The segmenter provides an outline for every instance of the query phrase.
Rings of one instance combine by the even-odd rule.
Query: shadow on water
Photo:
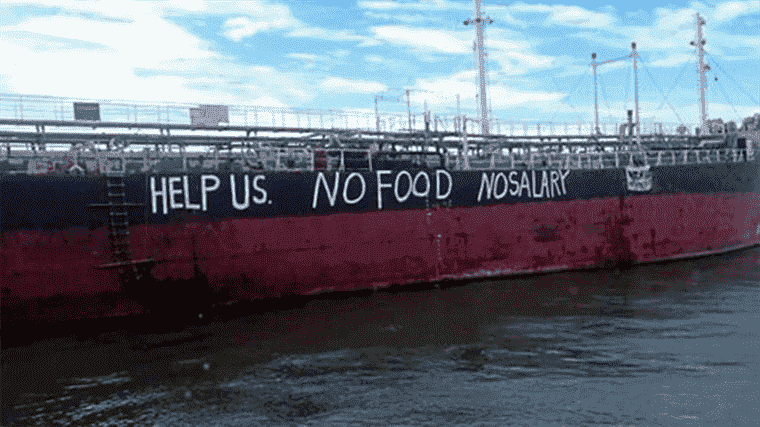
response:
[[[119,426],[129,420],[141,425],[168,418],[167,425],[196,425],[200,417],[227,415],[231,426],[259,422],[287,422],[344,413],[356,406],[357,393],[363,402],[400,399],[372,393],[417,384],[419,379],[434,372],[469,373],[468,380],[482,383],[520,378],[553,378],[593,376],[625,377],[673,370],[671,357],[663,352],[656,361],[631,349],[631,340],[670,334],[689,334],[689,327],[681,324],[705,313],[719,313],[724,309],[709,296],[724,282],[760,279],[759,249],[704,259],[635,267],[624,271],[583,271],[465,284],[458,282],[404,292],[380,291],[369,294],[334,294],[308,300],[300,306],[245,315],[220,311],[189,323],[164,319],[152,325],[124,326],[113,330],[48,339],[2,351],[2,425],[47,425],[59,421],[89,424],[106,422]],[[480,415],[469,406],[458,411],[458,423]],[[433,418],[450,416],[442,408]],[[339,392],[342,383],[351,393]]]

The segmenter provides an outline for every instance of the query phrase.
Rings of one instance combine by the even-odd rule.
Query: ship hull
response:
[[[131,213],[129,251],[131,259],[147,259],[142,280],[125,283],[118,269],[101,267],[113,262],[104,221],[108,212],[87,207],[98,201],[102,182],[94,178],[81,179],[74,185],[68,177],[19,177],[2,181],[2,239],[0,280],[3,284],[3,324],[108,317],[191,305],[383,287],[396,284],[535,273],[582,268],[623,268],[634,264],[713,254],[760,244],[760,181],[755,163],[653,168],[651,188],[646,191],[629,191],[624,170],[566,171],[547,172],[542,192],[541,175],[520,171],[486,171],[449,173],[425,172],[429,185],[418,171],[409,171],[410,184],[420,175],[416,188],[393,188],[398,170],[384,175],[369,173],[347,179],[349,174],[263,174],[256,188],[250,176],[248,197],[243,198],[244,175],[214,175],[220,180],[217,190],[206,191],[205,211],[200,176],[190,175],[184,194],[169,195],[169,190],[183,188],[182,174],[172,187],[171,176],[129,176],[126,183],[131,200],[145,204]],[[10,209],[12,200],[28,208],[24,218]],[[41,190],[50,193],[44,206],[32,207]],[[218,182],[208,177],[206,190]],[[231,192],[232,180],[239,192]]]

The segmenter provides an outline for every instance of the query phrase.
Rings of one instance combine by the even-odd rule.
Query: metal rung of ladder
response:
[[[108,214],[113,217],[114,216],[127,216],[128,214],[128,212],[113,212],[113,211]]]
[[[127,195],[124,193],[110,193],[109,191],[108,196],[109,197],[124,197]]]

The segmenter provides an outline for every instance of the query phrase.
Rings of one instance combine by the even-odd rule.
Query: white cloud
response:
[[[650,27],[612,25],[604,29],[605,33],[603,38],[599,34],[579,33],[573,34],[573,37],[583,38],[593,43],[618,48],[627,47],[632,39],[636,41],[640,52],[651,52],[656,55],[655,66],[672,66],[685,63],[687,57],[686,50],[694,50],[689,44],[695,37],[695,16],[698,11],[690,8],[676,9],[656,8],[653,12],[656,21]],[[705,50],[723,58],[723,52],[734,51],[733,59],[756,59],[760,53],[760,37],[724,33],[715,29],[710,23],[720,22],[759,10],[754,1],[742,3],[734,2],[723,3],[714,8],[707,8],[699,13],[706,19],[708,26],[704,28],[708,43]],[[736,50],[741,50],[743,54],[736,54]]]
[[[587,27],[605,27],[615,22],[615,19],[606,14],[598,13],[589,11],[576,6],[564,7],[566,6],[555,6],[555,9],[548,19],[548,22],[560,25],[567,25]]]
[[[585,39],[596,46],[602,45],[618,49],[630,49],[630,41],[636,41],[639,52],[646,51],[663,51],[682,50],[689,47],[689,43],[693,38],[693,32],[685,31],[658,31],[657,29],[642,27],[618,27],[612,26],[605,29],[602,37],[599,33],[579,32],[571,35],[573,37]]]
[[[441,98],[455,99],[457,94],[463,95],[476,92],[476,88],[475,81],[477,74],[474,70],[467,70],[448,76],[424,79],[418,79],[414,86],[426,92],[432,93]],[[426,97],[427,95],[418,94],[414,96]]]
[[[141,1],[126,7],[109,3],[89,3],[93,10],[83,10],[87,5],[77,2],[60,6],[63,12],[43,17],[33,16],[15,25],[2,27],[0,41],[0,51],[12,58],[3,62],[3,91],[101,99],[127,99],[147,101],[250,103],[253,98],[261,105],[282,106],[287,102],[297,105],[315,98],[318,90],[312,73],[283,73],[268,67],[244,66],[209,49],[207,43],[162,17],[155,9],[161,6],[165,10],[175,7],[168,3],[153,4]],[[102,17],[112,15],[128,18],[110,22]],[[182,2],[184,8],[199,7]],[[57,64],[53,71],[50,64]]]
[[[598,74],[610,73],[611,72],[623,69],[632,69],[632,59],[626,59],[598,66],[597,71]],[[602,63],[606,58],[597,58]],[[588,70],[592,67],[586,65],[584,68]],[[614,59],[613,57],[608,59]]]
[[[731,20],[739,16],[745,15],[747,14],[760,12],[760,1],[748,1],[744,2],[734,1],[724,3],[720,4],[715,8],[715,11],[713,17],[717,22],[723,22]]]
[[[244,2],[203,2],[204,7],[198,12],[210,14],[236,15],[225,22],[225,36],[234,41],[238,41],[261,32],[275,29],[288,30],[287,36],[336,41],[355,41],[362,42],[361,46],[370,46],[375,44],[371,38],[343,30],[336,31],[310,26],[293,17],[289,6],[274,4],[258,1],[246,1]]]
[[[318,56],[313,54],[296,53],[292,53],[287,55],[287,57],[298,59],[308,60],[312,61],[318,58]]]
[[[672,53],[666,58],[660,59],[652,62],[647,65],[657,67],[676,67],[688,62],[694,62],[695,60],[694,55],[690,55],[679,53]]]
[[[357,3],[370,16],[402,22],[425,22],[424,26],[385,25],[366,29],[330,30],[313,27],[293,17],[294,7],[257,0],[242,2],[187,1],[155,2],[106,1],[78,2],[46,0],[34,3],[59,9],[49,16],[30,15],[19,20],[17,9],[13,9],[13,23],[0,28],[0,50],[4,57],[0,79],[4,91],[102,98],[250,103],[273,106],[302,105],[315,99],[330,100],[320,94],[379,93],[387,89],[381,76],[375,81],[363,81],[361,74],[340,79],[334,70],[354,59],[347,50],[335,51],[335,46],[314,50],[319,54],[281,52],[286,57],[306,62],[294,64],[299,71],[281,71],[271,67],[243,65],[236,57],[215,53],[210,43],[173,22],[172,17],[186,17],[183,22],[204,21],[208,32],[216,23],[209,16],[221,17],[227,45],[265,31],[275,31],[288,44],[288,37],[351,42],[352,46],[386,45],[382,51],[362,51],[355,61],[365,61],[365,70],[379,69],[394,76],[408,76],[409,69],[421,68],[429,76],[441,75],[439,66],[472,67],[474,30],[448,18],[461,14],[462,20],[473,16],[470,1],[425,1],[413,2],[369,1]],[[498,65],[499,71],[491,73],[489,92],[494,108],[540,107],[559,98],[549,81],[519,84],[513,76],[560,67],[552,75],[560,77],[591,70],[581,63],[589,61],[588,54],[573,52],[563,55],[543,50],[544,34],[528,37],[504,29],[504,24],[526,27],[522,20],[554,26],[552,37],[580,37],[592,44],[628,50],[630,40],[637,40],[641,54],[654,67],[672,67],[695,61],[689,43],[694,37],[694,15],[698,9],[708,22],[706,33],[709,53],[730,73],[732,64],[723,64],[742,55],[748,66],[755,66],[760,55],[760,36],[732,34],[734,27],[713,25],[760,11],[760,1],[743,2],[727,1],[711,9],[697,2],[685,9],[657,9],[650,11],[654,24],[625,26],[615,20],[615,10],[606,7],[590,11],[582,7],[518,3],[510,6],[484,5],[484,11],[500,24],[487,27],[488,65]],[[450,107],[456,104],[456,93],[461,93],[463,104],[474,102],[476,76],[472,70],[450,76],[431,77],[418,82],[418,86],[432,92],[415,92],[411,98]],[[600,73],[631,65],[628,61],[600,67]],[[0,22],[12,22],[2,17],[6,4],[27,5],[7,0],[0,5]],[[405,58],[410,50],[417,58]]]
[[[626,11],[625,14],[627,19],[646,19],[650,16],[649,15],[646,11],[640,9],[637,11]]]
[[[540,106],[545,106],[549,103],[555,104],[565,96],[565,94],[557,92],[520,91],[515,89],[502,86],[495,86],[488,89],[488,94],[494,108],[508,108],[520,105],[531,104],[536,104]]]
[[[208,96],[218,96],[224,93],[235,94],[238,103],[247,103],[251,99],[257,98],[265,95],[293,105],[300,105],[317,97],[320,87],[314,82],[315,74],[295,71],[289,72],[283,72],[269,66],[245,66],[225,60],[211,62],[207,61],[193,64],[187,64],[178,62],[168,63],[161,67],[152,71],[164,74],[175,75],[184,79],[186,86],[200,90]]]
[[[719,38],[722,42],[723,40],[728,47],[745,47],[760,48],[760,36],[748,36],[738,35],[720,34],[716,34],[715,38]]]
[[[486,48],[491,51],[527,50],[531,48],[531,44],[527,41],[520,41],[509,39],[512,35],[505,31],[499,30],[493,30],[488,33],[489,37],[485,40]]]
[[[61,7],[66,13],[44,16],[32,16],[15,25],[6,26],[1,29],[0,50],[6,58],[3,62],[3,71],[9,75],[3,86],[18,93],[36,93],[52,95],[152,100],[158,98],[176,100],[194,99],[198,96],[186,87],[182,78],[168,75],[161,76],[139,77],[134,72],[138,69],[153,69],[169,62],[182,60],[187,64],[222,59],[219,55],[207,49],[205,43],[181,28],[162,19],[154,13],[152,4],[140,2],[131,5],[104,3],[91,3],[92,10],[86,10],[88,5],[77,2],[70,5],[47,2],[50,6]],[[109,21],[102,16],[115,16],[121,19]]]
[[[216,55],[205,49],[204,43],[180,28],[152,15],[138,17],[134,22],[128,24],[118,23],[109,23],[65,16],[52,16],[32,18],[15,26],[4,28],[3,32],[21,32],[37,34],[54,38],[73,40],[78,42],[95,43],[107,47],[113,54],[112,61],[121,62],[129,61],[141,65],[152,64],[165,60],[180,58],[210,58]],[[160,46],[154,46],[157,41]]]
[[[681,33],[688,32],[692,34],[695,30],[695,17],[696,11],[692,9],[680,9],[676,10],[661,8],[654,8],[655,21],[652,30],[661,35],[669,36],[673,36]]]
[[[410,2],[396,1],[360,1],[356,4],[362,9],[383,10],[404,9],[409,10],[426,10],[430,11],[451,10],[471,10],[472,6],[468,3],[462,2],[453,2],[445,0],[425,0],[421,1]]]
[[[430,50],[443,53],[449,53],[462,54],[472,52],[472,43],[471,36],[460,33],[456,33],[448,31],[432,29],[421,29],[399,26],[382,26],[371,28],[376,38],[390,43],[398,45],[415,47],[421,50]]]
[[[555,59],[551,57],[520,51],[506,51],[504,52],[495,52],[489,55],[489,59],[496,61],[500,66],[502,72],[508,75],[520,75],[532,70],[553,68],[555,65]]]
[[[534,4],[517,3],[510,6],[510,9],[519,13],[537,13],[546,16],[545,24],[552,25],[550,24],[558,25],[588,27],[607,27],[615,22],[615,18],[605,13],[592,12],[577,6],[573,6]]]
[[[389,20],[391,21],[409,23],[416,23],[428,21],[439,21],[439,19],[431,17],[427,17],[419,14],[415,15],[406,15],[394,13],[395,14],[382,13],[378,13],[367,11],[365,15],[372,18]]]
[[[364,47],[379,46],[383,44],[379,41],[373,38],[369,38],[361,43],[357,46]]]
[[[379,69],[390,70],[395,73],[401,73],[408,72],[410,65],[407,61],[397,59],[389,57],[374,55],[369,55],[364,57],[364,61],[368,62],[367,70],[377,70]]]
[[[252,105],[270,107],[277,107],[279,108],[288,106],[278,100],[269,96],[262,96],[253,101],[251,104]]]
[[[476,83],[476,73],[473,69],[448,76],[426,79],[417,79],[415,86],[421,90],[412,93],[409,100],[418,106],[426,102],[431,109],[449,109],[456,106],[456,97],[460,94],[460,100],[463,108],[475,108],[475,94],[479,92]],[[502,109],[520,106],[539,106],[551,102],[555,102],[563,98],[564,94],[557,92],[546,92],[520,89],[500,84],[492,84],[487,87],[488,98],[493,109]]]
[[[327,91],[337,93],[355,93],[374,94],[387,91],[387,86],[377,82],[357,80],[348,80],[343,78],[333,77],[329,77],[324,80],[321,85],[322,88]]]
[[[116,51],[111,47],[104,44],[77,39],[57,36],[45,35],[29,31],[19,30],[4,30],[2,33],[3,38],[9,43],[27,48],[27,49],[42,52],[71,52],[71,51],[112,53]]]
[[[352,41],[371,42],[370,38],[343,30],[337,31],[327,30],[320,28],[302,26],[289,32],[287,35],[290,37],[300,37],[336,41]]]
[[[526,12],[541,13],[545,15],[552,11],[552,6],[541,4],[527,4],[522,2],[518,2],[511,5],[510,7],[513,11],[518,12]]]
[[[471,2],[458,1],[457,2],[445,1],[422,1],[408,2],[386,1],[361,1],[356,4],[361,8],[365,10],[365,15],[375,18],[389,20],[397,22],[414,23],[428,21],[438,22],[443,21],[439,14],[416,14],[412,15],[400,14],[398,10],[411,10],[427,12],[445,11],[463,11],[463,17],[468,17],[474,12],[473,7]],[[485,15],[490,15],[497,21],[505,22],[525,28],[526,24],[513,18],[508,12],[508,7],[498,5],[482,4],[482,10]],[[381,13],[373,12],[373,10],[379,10],[392,12],[394,13]]]
[[[234,41],[239,41],[244,38],[252,36],[259,32],[266,31],[273,29],[283,29],[292,28],[299,25],[299,22],[291,16],[289,8],[284,7],[277,7],[278,10],[270,10],[255,18],[241,16],[228,19],[224,24],[225,31],[224,35]]]
[[[12,58],[3,62],[3,91],[103,99],[112,98],[151,101],[251,103],[273,106],[301,105],[316,98],[321,89],[320,76],[312,72],[282,72],[269,67],[242,65],[233,58],[223,56],[211,50],[208,44],[166,18],[170,15],[238,15],[227,20],[224,29],[229,38],[238,40],[267,28],[294,28],[294,36],[328,38],[321,29],[305,28],[291,16],[287,7],[258,2],[165,2],[161,3],[139,2],[71,2],[44,2],[61,10],[54,15],[29,17],[17,24],[3,27],[0,39],[0,51]],[[373,82],[325,81],[328,92],[340,88],[357,92],[383,90],[385,86]],[[377,42],[369,38],[338,32],[338,38],[362,41],[368,45]],[[294,52],[288,57],[309,61],[318,61],[320,56]],[[331,54],[338,57],[346,57],[351,52],[340,50]],[[52,75],[51,64],[59,64]],[[314,64],[307,64],[306,69],[315,69]],[[266,26],[259,23],[268,19]]]
[[[3,0],[3,6],[28,6],[33,5],[57,8],[61,8],[61,12],[70,14],[74,12],[79,12],[94,15],[101,15],[100,17],[118,18],[128,20],[140,16],[144,16],[150,13],[153,7],[150,3],[144,2],[132,2],[128,1],[112,2],[68,2],[64,0],[51,0],[25,1]]]
[[[529,25],[522,21],[515,18],[511,12],[508,5],[507,7],[499,5],[486,5],[483,9],[484,13],[491,18],[496,22],[500,24],[504,23],[511,24],[517,26],[521,28],[527,28]]]

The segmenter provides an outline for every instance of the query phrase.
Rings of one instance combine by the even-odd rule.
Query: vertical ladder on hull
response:
[[[99,266],[100,269],[118,269],[123,279],[127,281],[140,278],[153,261],[152,257],[138,260],[131,259],[131,254],[129,248],[129,208],[142,207],[143,203],[126,203],[126,185],[125,180],[126,170],[123,163],[119,171],[111,165],[104,170],[106,182],[105,190],[106,194],[106,203],[95,203],[90,205],[91,208],[107,210],[106,223],[111,252],[111,260]]]
[[[99,211],[98,217],[105,217],[110,249],[110,259],[96,268],[114,271],[121,288],[123,295],[141,303],[148,301],[151,294],[150,281],[144,281],[142,277],[149,277],[154,260],[150,258],[134,260],[130,248],[130,209],[141,207],[143,203],[127,203],[126,198],[126,169],[122,158],[120,168],[116,168],[112,162],[103,171],[105,179],[105,203],[94,203],[89,206]],[[102,186],[98,183],[99,191],[103,190]]]
[[[129,260],[128,230],[129,222],[127,205],[125,199],[126,195],[125,192],[124,173],[123,168],[119,171],[110,171],[106,173],[106,184],[107,198],[109,206],[108,221],[107,225],[109,233],[109,238],[115,263],[122,263]]]

